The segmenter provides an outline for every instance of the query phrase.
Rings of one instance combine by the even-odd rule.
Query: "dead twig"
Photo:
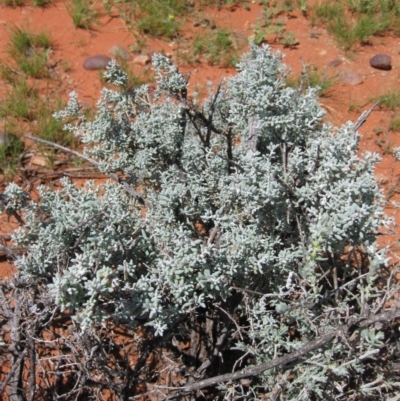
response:
[[[52,142],[45,140],[26,134],[25,137],[31,140],[48,145],[49,146],[56,148],[68,153],[72,154],[81,159],[86,161],[94,166],[98,168],[99,164],[98,162],[78,152]],[[110,173],[110,178],[117,182],[121,184],[126,192],[135,198],[141,203],[149,209],[153,208],[151,204],[147,199],[145,199],[143,195],[137,191],[126,182],[121,179],[118,175],[114,173]]]
[[[376,315],[365,318],[351,318],[349,323],[340,330],[335,330],[318,337],[293,353],[276,358],[269,362],[255,366],[246,370],[228,374],[224,374],[200,381],[191,385],[183,387],[178,387],[174,389],[177,393],[168,399],[178,399],[186,394],[206,388],[220,383],[232,381],[259,375],[265,371],[294,362],[305,356],[311,352],[326,345],[340,334],[344,335],[350,331],[353,327],[357,326],[360,328],[367,327],[378,322],[387,323],[393,320],[400,318],[400,308],[388,310]]]
[[[370,109],[363,112],[359,117],[353,127],[354,132],[355,132],[365,123],[369,116],[375,108],[379,103],[379,100],[375,102]]]
[[[4,381],[0,385],[0,394],[2,394],[5,388],[10,381],[13,376],[14,376],[17,369],[20,368],[22,362],[26,355],[27,351],[25,348],[20,354],[18,358],[13,362],[10,370],[7,376]]]
[[[288,378],[291,373],[291,370],[287,370],[284,374],[280,381],[276,384],[272,393],[270,396],[270,401],[277,401],[286,383]]]

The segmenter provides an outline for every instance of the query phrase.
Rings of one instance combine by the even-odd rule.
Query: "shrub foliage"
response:
[[[115,180],[101,186],[90,181],[82,190],[64,178],[62,189],[55,192],[41,186],[39,200],[32,203],[18,186],[10,184],[2,198],[6,213],[17,215],[24,224],[14,234],[16,245],[27,251],[15,260],[22,281],[47,283],[45,287],[57,306],[71,313],[78,328],[87,334],[109,319],[132,330],[146,324],[161,344],[173,348],[181,371],[188,372],[184,388],[157,391],[179,399],[258,400],[371,399],[386,399],[400,384],[391,366],[399,357],[395,320],[399,314],[393,299],[397,289],[386,266],[386,254],[375,245],[379,229],[391,222],[383,214],[384,199],[373,177],[374,165],[379,159],[374,153],[357,156],[359,137],[356,124],[349,122],[338,128],[326,124],[317,97],[318,88],[296,89],[285,86],[288,70],[281,64],[280,55],[254,45],[238,65],[238,73],[215,87],[209,85],[209,97],[204,101],[188,96],[188,79],[163,55],[154,55],[157,88],[155,92],[146,85],[136,89],[126,87],[127,78],[114,62],[105,74],[117,89],[103,89],[94,121],[86,121],[75,93],[66,109],[57,116],[68,119],[67,127],[85,143],[85,157]],[[191,343],[187,352],[178,344]],[[240,370],[241,377],[229,375]]]

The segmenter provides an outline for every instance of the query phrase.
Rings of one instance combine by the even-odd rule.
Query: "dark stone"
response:
[[[111,58],[105,55],[95,55],[91,57],[90,57],[85,60],[83,64],[83,68],[87,70],[92,70],[105,69],[108,64],[111,60]]]
[[[370,65],[374,68],[382,70],[391,70],[392,66],[391,65],[391,57],[385,54],[378,54],[376,55],[370,59]]]

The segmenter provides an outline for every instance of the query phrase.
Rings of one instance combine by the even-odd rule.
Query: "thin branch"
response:
[[[247,152],[251,152],[255,153],[257,150],[258,135],[259,125],[259,117],[257,116],[250,116],[248,120],[249,130],[247,144]]]
[[[211,230],[207,243],[208,246],[211,246],[214,241],[214,240],[219,233],[220,231],[220,227],[216,226]]]
[[[94,160],[78,152],[65,147],[53,142],[48,141],[43,139],[32,136],[28,134],[25,134],[25,137],[36,142],[38,142],[61,150],[67,153],[69,153],[79,158],[84,160],[97,167],[98,167],[98,163]]]
[[[228,173],[230,174],[234,173],[234,171],[231,166],[231,163],[229,162],[233,161],[233,152],[232,148],[233,144],[232,145],[233,139],[233,135],[230,129],[226,136],[227,140],[227,150],[228,168]]]
[[[74,155],[79,158],[88,162],[94,166],[98,168],[99,167],[99,163],[92,159],[80,153],[65,147],[49,141],[45,140],[26,134],[25,137],[31,140],[48,145],[49,146],[59,149],[63,151]],[[152,207],[151,203],[143,197],[143,195],[130,186],[127,182],[120,179],[117,174],[113,173],[109,173],[110,177],[115,181],[121,184],[126,192],[137,199],[150,210]]]
[[[248,369],[233,373],[220,375],[212,378],[206,379],[185,387],[171,389],[179,392],[168,399],[176,399],[181,397],[186,394],[196,391],[221,383],[259,375],[265,371],[294,362],[305,356],[312,351],[316,350],[324,346],[337,337],[340,333],[345,334],[358,324],[359,328],[367,327],[378,322],[383,322],[387,323],[392,320],[400,318],[400,309],[392,309],[371,317],[365,318],[353,319],[339,330],[335,330],[325,334],[308,343],[299,349],[291,353],[275,359],[271,361]]]
[[[24,349],[14,363],[13,363],[11,368],[7,376],[4,380],[3,383],[0,384],[0,394],[2,394],[4,390],[8,383],[14,375],[16,371],[21,365],[22,361],[25,357],[27,352],[27,349]]]
[[[379,103],[379,100],[375,102],[369,110],[365,111],[361,114],[356,122],[353,127],[353,130],[356,131],[364,124],[371,113]]]
[[[36,377],[35,373],[36,361],[36,352],[33,339],[30,335],[27,340],[28,344],[29,352],[30,365],[29,370],[30,370],[29,379],[29,396],[28,400],[33,401],[36,389]]]
[[[10,248],[0,244],[0,252],[4,252],[7,256],[13,259],[16,259],[17,256],[16,255]]]
[[[216,102],[222,87],[222,82],[220,81],[219,83],[216,91],[211,104],[210,110],[207,127],[207,132],[206,136],[205,145],[208,149],[210,147],[210,143],[213,123],[212,122],[215,110]]]
[[[286,383],[288,378],[291,373],[291,370],[287,370],[281,379],[276,385],[270,397],[270,401],[277,401]]]
[[[237,331],[238,332],[241,339],[243,342],[243,336],[242,336],[240,328],[234,318],[226,311],[219,305],[216,303],[214,303],[213,306],[214,306],[222,312],[233,322],[236,327]]]
[[[229,160],[228,158],[223,156],[218,153],[217,152],[217,156],[222,159],[226,161],[233,166],[237,168],[241,173],[245,173],[246,172],[244,168],[234,161],[233,160]]]
[[[219,354],[222,347],[228,336],[229,332],[227,327],[225,327],[221,332],[221,334],[218,339],[216,343],[212,353],[202,364],[197,370],[196,373],[200,375],[210,366],[211,366],[216,358]]]

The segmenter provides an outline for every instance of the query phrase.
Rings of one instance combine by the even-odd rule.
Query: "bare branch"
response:
[[[353,127],[353,130],[356,131],[364,124],[371,113],[379,103],[379,100],[375,102],[369,110],[363,112],[360,116],[356,122]]]
[[[247,148],[248,153],[250,151],[254,153],[257,151],[258,132],[259,128],[259,120],[258,116],[251,116],[248,121],[249,127],[249,128]]]
[[[169,399],[175,399],[191,392],[199,390],[221,383],[259,375],[265,371],[296,361],[311,352],[324,346],[338,336],[341,331],[342,335],[346,333],[357,324],[360,328],[367,327],[378,322],[382,322],[387,323],[393,320],[400,318],[400,309],[392,309],[374,316],[370,316],[365,319],[355,319],[339,330],[332,331],[315,339],[293,353],[276,358],[271,361],[248,369],[233,373],[220,375],[212,378],[206,379],[185,387],[179,387],[174,390],[179,392]]]
[[[56,143],[45,140],[26,134],[25,137],[31,140],[48,145],[49,146],[59,149],[63,151],[74,155],[79,158],[88,162],[94,166],[98,168],[99,167],[99,163],[92,159],[80,153],[57,144]],[[150,202],[144,198],[142,194],[137,191],[132,187],[125,181],[121,180],[121,179],[118,175],[114,173],[110,173],[110,178],[119,183],[123,186],[125,191],[132,196],[139,200],[139,202],[146,206],[148,209],[153,208]]]
[[[26,355],[27,351],[25,348],[20,354],[18,358],[14,361],[8,374],[4,381],[0,385],[0,395],[4,390],[7,385],[14,376],[16,371],[21,367],[21,364]]]

